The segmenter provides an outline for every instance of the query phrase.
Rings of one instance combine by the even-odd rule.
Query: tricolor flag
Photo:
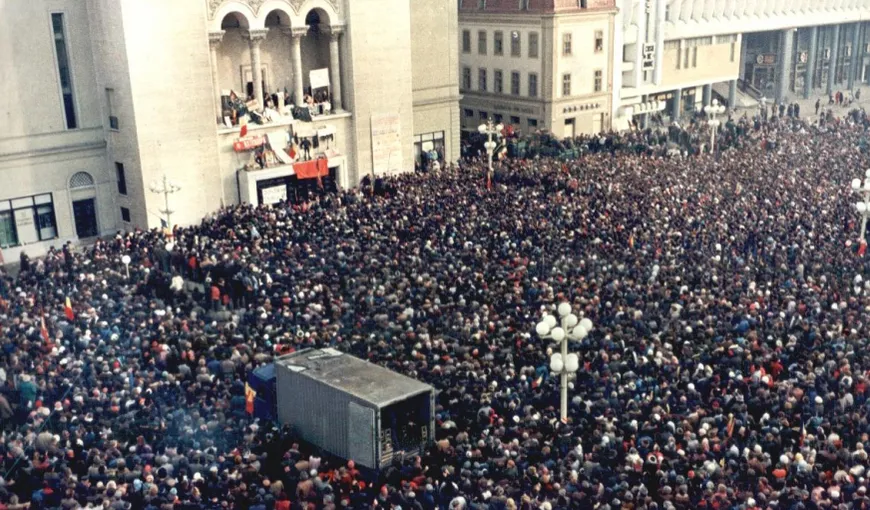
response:
[[[69,297],[65,297],[64,313],[65,315],[68,320],[72,321],[75,317],[71,303],[71,301]]]
[[[802,447],[804,443],[807,434],[806,431],[805,422],[802,422],[801,429],[799,444],[800,447]]]
[[[247,122],[247,115],[246,115],[242,117],[241,117],[239,122],[241,126],[239,137],[242,138],[246,136],[248,131]]]
[[[245,389],[245,409],[247,413],[253,415],[254,411],[254,404],[257,392],[246,382]]]
[[[539,376],[537,379],[532,382],[532,388],[536,388],[540,386],[541,382],[542,382],[543,376]]]
[[[45,322],[44,317],[42,317],[41,320],[41,325],[40,332],[42,337],[46,343],[49,343],[50,337]]]

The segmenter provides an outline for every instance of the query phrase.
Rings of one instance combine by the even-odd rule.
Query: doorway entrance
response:
[[[95,199],[90,198],[88,199],[78,200],[73,202],[73,213],[77,236],[81,239],[98,236],[98,232],[95,205]]]

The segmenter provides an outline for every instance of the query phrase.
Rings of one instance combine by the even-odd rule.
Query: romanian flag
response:
[[[537,379],[532,382],[532,388],[537,388],[541,385],[543,377],[544,376],[539,376]]]
[[[74,320],[75,317],[71,303],[70,297],[66,297],[65,302],[64,309],[64,313],[67,319],[71,321]]]
[[[45,321],[43,316],[41,319],[41,325],[40,332],[42,337],[46,343],[49,343],[50,339],[49,333],[46,326]]]
[[[734,417],[732,413],[729,417],[729,421],[727,427],[727,436],[729,440],[732,437],[734,429]]]
[[[254,404],[257,392],[246,382],[245,389],[245,409],[247,413],[253,415],[254,411]]]

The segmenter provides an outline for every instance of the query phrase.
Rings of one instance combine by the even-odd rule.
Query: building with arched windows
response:
[[[243,202],[260,203],[290,200],[321,177],[345,188],[357,185],[363,178],[413,170],[435,157],[454,162],[459,154],[458,27],[455,0],[126,0],[35,0],[12,9],[0,22],[0,46],[7,48],[11,73],[0,82],[0,111],[6,128],[0,138],[0,246],[7,260],[23,247],[31,252],[124,228],[159,226],[166,217],[166,195],[150,191],[159,187],[165,176],[180,189],[168,196],[172,223],[189,224],[223,205]]]

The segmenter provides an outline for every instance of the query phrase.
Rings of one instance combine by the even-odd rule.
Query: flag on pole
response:
[[[239,122],[241,126],[239,137],[242,138],[246,136],[248,132],[247,119],[247,115],[240,117]]]
[[[254,411],[254,404],[257,392],[247,383],[245,385],[245,409],[247,413],[253,415]]]
[[[49,343],[50,339],[49,333],[46,326],[44,316],[41,319],[41,325],[40,332],[43,339],[46,343]]]
[[[65,299],[64,312],[65,315],[68,320],[72,321],[75,317],[71,303],[71,299],[67,296]]]
[[[631,235],[630,235],[628,243],[630,248],[634,249],[634,238],[633,234]]]
[[[727,427],[727,436],[729,439],[732,437],[734,429],[734,415],[732,414],[730,415],[729,416],[729,421]]]
[[[489,172],[487,172],[486,183],[487,190],[491,190],[492,187],[491,176]]]

